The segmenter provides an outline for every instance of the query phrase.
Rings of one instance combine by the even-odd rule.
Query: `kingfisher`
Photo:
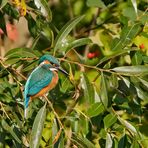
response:
[[[31,100],[34,98],[43,96],[45,94],[49,91],[51,90],[57,85],[59,77],[58,76],[58,71],[60,71],[65,74],[68,75],[68,73],[60,67],[60,64],[58,60],[54,57],[50,55],[44,55],[39,59],[39,63],[37,67],[32,71],[27,80],[25,85],[24,94],[24,101],[25,113],[24,115],[26,119],[27,113],[27,109]]]

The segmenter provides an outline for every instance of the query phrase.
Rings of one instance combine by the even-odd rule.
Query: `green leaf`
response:
[[[142,54],[140,52],[136,52],[132,58],[132,65],[140,65],[142,62]]]
[[[52,19],[52,13],[50,8],[46,0],[34,0],[34,2],[37,8],[40,9],[40,10],[43,15],[43,16],[47,17],[50,22]]]
[[[56,38],[54,43],[55,47],[54,46],[54,51],[55,53],[57,49],[60,48],[61,44],[62,44],[62,40],[64,40],[71,31],[84,17],[84,14],[83,16],[77,17],[68,22],[64,27],[63,25],[63,27],[60,31]]]
[[[35,118],[32,129],[30,143],[30,148],[38,148],[40,143],[41,135],[42,137],[42,132],[44,125],[44,123],[46,115],[46,102],[45,105],[40,109]]]
[[[137,66],[124,66],[113,68],[112,70],[118,73],[125,75],[135,75],[133,76],[138,75],[144,75],[148,73],[148,66],[147,65],[143,66],[145,65],[139,65]]]
[[[113,142],[110,134],[108,133],[107,132],[106,139],[106,143],[105,148],[112,148]]]
[[[139,23],[135,23],[134,25],[128,27],[126,26],[123,28],[121,33],[120,38],[119,40],[115,39],[113,41],[111,47],[112,45],[112,50],[117,50],[121,49],[120,50],[122,49],[130,43],[131,43],[132,39],[137,35],[138,35],[138,34],[141,30],[141,23],[137,22]]]
[[[8,0],[2,0],[0,6],[0,11],[8,2]]]
[[[20,139],[18,137],[13,130],[13,128],[9,126],[7,122],[4,120],[2,120],[1,123],[3,128],[12,135],[12,136],[20,145],[22,143]]]
[[[136,129],[132,124],[125,120],[119,117],[118,118],[122,125],[123,125],[134,134],[137,135],[138,135],[138,133]]]
[[[87,0],[87,6],[89,7],[93,7],[106,8],[106,7],[103,1],[101,0]]]
[[[132,48],[132,49],[118,50],[114,51],[112,54],[101,59],[97,65],[95,66],[98,66],[103,63],[111,59],[113,59],[126,53],[130,51],[138,50],[136,48]]]
[[[27,57],[31,58],[35,58],[37,56],[35,54],[31,49],[27,48],[15,48],[10,50],[6,53],[5,57],[8,58],[23,58],[23,57],[27,58]]]
[[[90,82],[88,78],[84,72],[82,75],[81,84],[82,82],[82,87],[84,91],[84,95],[86,102],[88,100],[90,104],[94,103],[94,94],[95,96],[94,92],[94,88],[92,84]]]
[[[92,105],[88,108],[87,115],[90,117],[94,117],[102,113],[103,111],[104,113],[104,105],[103,107],[102,103],[98,102],[97,103],[91,104]]]
[[[104,124],[106,129],[113,125],[117,120],[117,116],[112,114],[109,114],[106,116],[105,117],[103,120]]]
[[[131,0],[133,6],[135,10],[136,16],[137,14],[137,4],[136,0]]]
[[[76,133],[73,133],[71,139],[79,148],[95,148],[94,144],[92,142],[91,144],[91,140],[90,142],[87,138],[74,134]]]
[[[107,109],[108,105],[108,93],[107,95],[108,92],[107,91],[106,80],[104,76],[103,72],[101,72],[101,76],[100,87],[100,97],[103,104],[106,109]]]
[[[127,140],[127,136],[125,135],[123,136],[122,136],[118,144],[118,148],[125,148],[126,146]]]
[[[83,38],[75,40],[72,42],[68,43],[68,47],[67,45],[66,50],[67,51],[74,48],[79,47],[84,45],[89,44],[92,42],[89,38]]]

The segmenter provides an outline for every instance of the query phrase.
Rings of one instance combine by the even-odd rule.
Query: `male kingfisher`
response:
[[[61,68],[60,65],[60,64],[56,58],[50,55],[43,55],[39,60],[39,66],[34,69],[28,78],[26,83],[25,86],[24,93],[24,97],[25,115],[24,115],[26,119],[27,113],[27,109],[29,105],[29,103],[33,98],[42,96],[46,93],[51,90],[57,85],[58,81],[58,70],[68,75],[68,73]]]

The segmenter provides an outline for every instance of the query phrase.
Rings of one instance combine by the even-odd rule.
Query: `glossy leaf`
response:
[[[136,0],[131,0],[133,6],[135,10],[136,15],[137,13],[137,4]]]
[[[104,125],[106,129],[113,125],[117,120],[117,119],[116,115],[111,114],[107,114],[109,115],[105,116],[104,120],[103,118]]]
[[[88,78],[85,73],[83,73],[81,81],[82,87],[84,91],[84,95],[86,102],[87,100],[90,104],[94,103],[94,88],[92,84],[90,83]]]
[[[71,31],[84,17],[85,16],[79,16],[81,17],[77,17],[68,22],[60,31],[57,36],[54,43],[54,52],[58,49],[60,48],[62,41],[62,39],[63,41],[66,37]]]
[[[112,146],[113,142],[110,134],[108,133],[107,132],[106,139],[106,143],[105,148],[112,148]]]
[[[136,66],[125,66],[113,68],[112,70],[118,73],[126,75],[143,75],[148,73],[148,66],[144,65],[140,65]]]
[[[102,103],[98,102],[97,103],[91,104],[92,105],[88,108],[87,115],[90,117],[94,117],[104,112],[104,105],[103,107]]]
[[[106,80],[102,71],[101,76],[100,89],[100,97],[103,104],[106,109],[107,109],[108,105],[108,99],[107,88],[106,84],[107,86],[106,81]]]
[[[52,13],[48,4],[46,0],[35,0],[34,2],[38,9],[40,9],[40,10],[43,15],[43,16],[47,17],[50,22],[52,19]]]
[[[35,118],[32,129],[31,136],[30,144],[30,148],[38,148],[40,143],[40,140],[42,136],[42,132],[44,125],[44,123],[46,115],[46,102],[45,105],[40,109]]]
[[[92,43],[90,42],[92,41],[88,38],[80,38],[82,39],[78,39],[73,41],[67,44],[69,45],[66,47],[66,51],[70,50],[71,49],[85,45]]]

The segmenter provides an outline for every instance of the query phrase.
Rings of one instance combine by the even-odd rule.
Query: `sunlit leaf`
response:
[[[106,116],[105,117],[103,120],[104,121],[104,125],[106,129],[113,125],[117,120],[117,119],[116,115],[110,114],[109,114]]]
[[[90,42],[92,41],[88,38],[80,38],[82,39],[78,39],[71,42],[67,44],[69,45],[66,47],[66,51],[67,51],[74,48],[78,47],[88,44],[92,43]]]
[[[134,25],[128,27],[124,27],[122,30],[121,35],[121,37],[118,41],[114,42],[115,40],[112,42],[112,50],[119,50],[123,48],[129,44],[132,40],[141,30],[141,23],[137,22],[139,23],[134,23]]]
[[[92,105],[88,108],[87,115],[90,117],[94,117],[100,114],[101,113],[103,113],[104,109],[104,105],[103,107],[102,103],[98,102],[97,103],[91,104]]]
[[[110,134],[108,133],[107,132],[106,139],[106,143],[105,148],[112,148],[112,146],[113,142]]]
[[[106,8],[106,7],[102,0],[96,0],[98,1],[94,0],[87,0],[87,4],[89,7],[93,7]]]
[[[125,66],[113,68],[112,70],[118,73],[126,75],[143,75],[148,73],[148,66],[144,65],[140,65],[136,66]]]
[[[55,40],[54,46],[55,44],[54,48],[54,52],[55,51],[60,48],[62,41],[62,39],[63,41],[66,37],[71,31],[84,17],[85,16],[79,16],[81,17],[77,17],[68,22],[67,24],[63,26],[63,27],[58,34]]]
[[[52,13],[48,4],[46,0],[35,0],[34,2],[38,9],[40,9],[40,10],[43,15],[43,16],[47,17],[50,22],[52,19]]]
[[[136,0],[131,0],[132,3],[135,10],[136,15],[137,13],[137,4]]]
[[[33,148],[38,148],[40,143],[41,135],[42,137],[42,132],[44,125],[44,123],[46,115],[46,102],[45,105],[40,109],[35,118],[32,129],[30,143],[30,147]]]
[[[2,0],[0,4],[0,11],[8,2],[8,0]]]

